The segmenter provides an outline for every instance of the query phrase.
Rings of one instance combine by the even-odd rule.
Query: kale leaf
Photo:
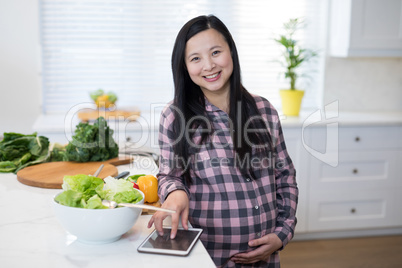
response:
[[[92,126],[88,123],[79,123],[76,128],[75,134],[72,139],[66,147],[66,154],[69,161],[85,162],[92,161],[104,161],[118,156],[119,148],[113,138],[113,130],[109,128],[106,121],[103,117],[99,117]]]

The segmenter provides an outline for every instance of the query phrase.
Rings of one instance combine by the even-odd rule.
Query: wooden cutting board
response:
[[[114,111],[103,110],[83,109],[78,113],[78,117],[82,122],[86,122],[95,120],[99,117],[101,116],[105,118],[107,120],[121,120],[136,121],[139,117],[141,114],[141,112],[137,110],[112,110]]]
[[[97,171],[101,164],[105,164],[98,177],[103,179],[109,176],[116,176],[118,173],[116,166],[130,163],[134,159],[131,157],[118,157],[101,162],[86,162],[82,163],[76,162],[52,162],[29,166],[17,172],[17,177],[18,181],[26,185],[43,188],[60,189],[65,175],[89,174],[93,174]]]

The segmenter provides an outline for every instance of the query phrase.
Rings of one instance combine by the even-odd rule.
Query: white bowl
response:
[[[124,234],[132,228],[143,211],[139,208],[120,207],[113,209],[88,209],[65,206],[58,203],[53,199],[53,206],[54,212],[57,218],[66,231],[75,236],[76,236],[78,241],[89,244],[100,244],[113,242],[118,240]],[[142,193],[143,199],[137,203],[144,204],[144,193],[136,189],[134,189]]]

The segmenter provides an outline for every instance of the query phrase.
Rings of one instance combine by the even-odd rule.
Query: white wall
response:
[[[32,126],[35,120],[40,113],[41,94],[40,75],[40,57],[38,25],[38,0],[0,0],[0,92],[1,96],[0,111],[0,136],[5,132],[18,132],[27,134],[32,132]]]
[[[41,111],[41,89],[40,66],[40,55],[38,25],[38,0],[0,0],[0,93],[2,94],[0,108],[0,135],[6,131],[28,133],[32,132],[32,126]],[[402,111],[402,58],[358,58],[350,59],[328,58],[326,64],[324,91],[324,105],[338,99],[341,110],[352,111]]]
[[[326,69],[324,83],[324,103],[330,103],[335,100],[339,100],[339,109],[349,111],[402,111],[402,58],[328,58],[326,62]]]

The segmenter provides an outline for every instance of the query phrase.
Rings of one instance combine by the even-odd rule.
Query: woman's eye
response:
[[[199,57],[195,57],[190,60],[192,61],[198,61],[199,59]]]
[[[220,53],[220,51],[215,51],[211,54],[214,55],[216,55]]]

